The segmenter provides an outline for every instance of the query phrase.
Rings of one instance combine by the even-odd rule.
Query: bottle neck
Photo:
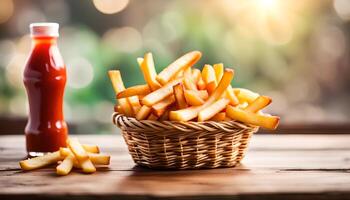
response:
[[[45,37],[41,36],[42,37],[32,37],[32,44],[34,45],[47,44],[56,45],[57,43],[57,37],[48,37],[50,36]]]

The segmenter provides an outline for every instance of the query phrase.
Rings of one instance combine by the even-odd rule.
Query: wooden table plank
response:
[[[233,199],[237,198],[244,199],[299,199],[307,197],[313,199],[350,199],[350,135],[255,135],[252,140],[250,150],[240,166],[233,168],[206,170],[162,171],[151,170],[139,167],[135,167],[120,136],[101,135],[97,136],[78,136],[83,143],[93,143],[101,146],[102,151],[112,155],[112,162],[109,168],[100,169],[97,173],[90,175],[81,174],[77,170],[65,177],[58,177],[52,168],[43,169],[30,172],[21,172],[17,162],[25,156],[24,145],[24,137],[18,136],[0,136],[0,199],[11,198],[62,198],[66,197],[73,198],[79,198],[128,199],[132,197],[139,199],[160,199],[164,198],[183,199],[213,199],[222,198]]]

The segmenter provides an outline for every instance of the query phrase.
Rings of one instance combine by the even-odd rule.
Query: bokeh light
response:
[[[72,88],[77,89],[83,88],[88,86],[93,80],[94,74],[93,68],[91,64],[87,59],[83,58],[74,58],[76,59],[68,60],[67,64],[67,85]]]
[[[0,3],[0,24],[5,22],[8,21],[13,14],[14,12],[14,5],[13,0],[1,0]]]
[[[114,28],[109,30],[103,35],[102,40],[105,45],[113,48],[118,51],[125,52],[133,52],[141,48],[142,46],[142,37],[138,30],[134,28],[130,27],[123,27],[119,28]]]
[[[14,42],[10,40],[1,40],[0,43],[0,67],[4,67],[7,66],[11,59],[14,55],[16,50],[16,46]]]
[[[95,4],[96,9],[105,14],[114,14],[119,12],[126,8],[129,2],[129,0],[93,0],[94,6]]]
[[[339,17],[346,21],[350,20],[350,1],[348,0],[334,0],[334,8]]]
[[[9,85],[14,88],[17,89],[24,89],[23,82],[23,74],[25,66],[25,65],[28,55],[19,53],[16,53],[12,58],[8,65],[6,67],[6,79]]]

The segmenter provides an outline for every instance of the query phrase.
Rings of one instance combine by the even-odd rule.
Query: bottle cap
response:
[[[58,33],[59,28],[59,24],[57,23],[31,23],[30,26],[30,32],[32,37],[41,37],[45,36],[54,37],[58,37],[59,35],[59,31]]]

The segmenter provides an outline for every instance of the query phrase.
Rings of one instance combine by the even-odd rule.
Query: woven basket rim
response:
[[[185,122],[179,121],[175,121],[165,120],[161,121],[155,120],[146,120],[148,119],[142,120],[138,120],[134,117],[129,117],[124,115],[124,114],[116,112],[115,111],[112,115],[114,125],[115,123],[115,118],[118,114],[119,115],[129,120],[133,120],[141,122],[150,123],[148,122],[154,123],[167,124],[171,123],[180,124],[188,123],[186,124],[209,124],[207,123],[214,124],[224,124],[231,123],[240,124],[249,127],[254,128],[259,126],[248,124],[234,120],[228,121],[205,121],[201,122],[195,121],[189,121]]]
[[[118,112],[114,112],[112,116],[113,123],[117,126],[123,130],[143,131],[147,132],[148,131],[152,132],[153,131],[159,131],[163,132],[169,129],[176,129],[185,133],[188,133],[192,131],[203,131],[209,134],[218,130],[225,132],[240,131],[252,131],[256,132],[259,127],[252,125],[232,120],[233,121],[212,121],[198,122],[192,121],[188,122],[174,121],[167,121],[145,120],[138,120],[133,117],[128,117]],[[158,133],[161,134],[167,134],[165,133]]]

